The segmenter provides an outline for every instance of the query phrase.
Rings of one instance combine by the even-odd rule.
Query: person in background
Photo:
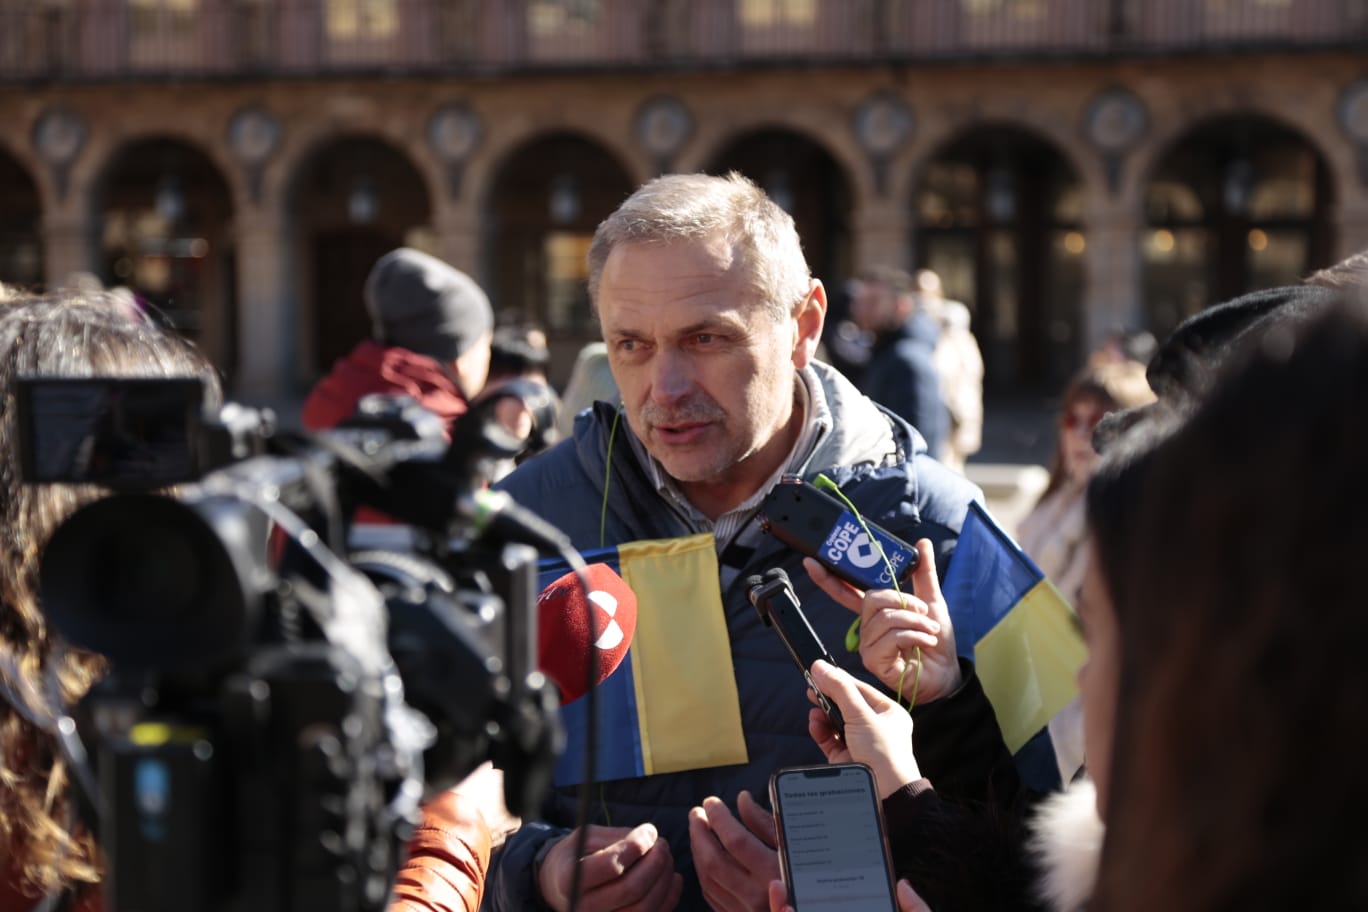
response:
[[[984,365],[980,349],[971,329],[971,313],[964,303],[944,297],[940,277],[930,269],[917,270],[914,279],[916,306],[936,322],[939,332],[932,358],[938,377],[941,396],[949,415],[948,432],[938,458],[950,468],[963,473],[967,458],[980,450],[982,442]]]
[[[949,413],[942,398],[940,382],[934,361],[934,353],[939,337],[939,328],[931,316],[917,307],[912,277],[903,271],[886,267],[876,267],[865,272],[854,286],[850,308],[852,320],[873,338],[869,360],[861,376],[860,391],[911,424],[926,442],[928,452],[937,457],[943,453],[949,430]]]
[[[561,402],[549,382],[546,372],[550,359],[545,333],[541,329],[530,326],[503,326],[495,329],[491,345],[490,367],[484,388],[476,401],[489,397],[511,395],[526,406],[531,418],[531,426],[521,435],[526,441],[524,450],[516,459],[507,461],[494,475],[493,480],[503,476],[519,462],[545,450],[561,438],[558,430]],[[495,408],[504,406],[501,401]]]
[[[612,374],[605,343],[598,341],[588,343],[579,350],[564,392],[558,426],[561,437],[571,436],[577,415],[598,401],[617,403],[619,399],[618,389]]]
[[[432,256],[409,248],[399,248],[379,258],[367,278],[364,293],[365,306],[373,322],[372,338],[361,342],[335,365],[314,387],[303,404],[302,421],[307,430],[331,429],[352,416],[361,397],[377,393],[409,396],[444,420],[449,435],[455,420],[467,412],[470,402],[485,386],[489,368],[494,317],[488,298],[473,279]]]
[[[523,378],[549,385],[546,371],[550,362],[550,354],[545,333],[538,327],[527,325],[507,325],[498,327],[494,330],[490,345],[491,354],[486,386],[492,386],[506,380]]]
[[[1018,527],[1018,542],[1071,606],[1077,605],[1090,554],[1085,515],[1085,494],[1097,457],[1092,440],[1094,429],[1110,412],[1140,407],[1156,399],[1145,380],[1144,367],[1137,362],[1096,359],[1075,376],[1063,393],[1058,428],[1058,442],[1049,482],[1039,501]],[[1062,782],[1068,783],[1084,765],[1084,739],[1080,701],[1076,698],[1052,718],[1048,726]]]
[[[1097,456],[1092,443],[1093,430],[1109,412],[1140,407],[1156,399],[1146,380],[1143,366],[1137,362],[1102,360],[1090,364],[1073,378],[1063,392],[1057,427],[1057,446],[1047,486],[1033,509],[1020,523],[1017,541],[1071,605],[1075,603],[1087,564],[1086,527],[1084,516],[1084,496]]]

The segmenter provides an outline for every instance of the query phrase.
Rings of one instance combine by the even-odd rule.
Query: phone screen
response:
[[[778,821],[782,867],[791,900],[797,912],[818,912],[822,910],[849,910],[853,912],[889,912],[896,907],[879,803],[871,771],[861,763],[778,770],[771,779],[771,799]]]

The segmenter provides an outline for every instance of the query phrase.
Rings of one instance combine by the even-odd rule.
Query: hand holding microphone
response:
[[[815,583],[836,601],[861,617],[859,650],[864,666],[892,691],[897,692],[901,684],[904,696],[910,696],[916,681],[917,703],[924,704],[949,694],[959,686],[961,677],[950,613],[940,589],[931,542],[923,538],[915,544],[918,557],[912,577],[912,592],[898,592],[891,589],[860,589],[841,579],[816,560],[805,558],[804,567]],[[919,671],[915,664],[917,648],[921,648]]]

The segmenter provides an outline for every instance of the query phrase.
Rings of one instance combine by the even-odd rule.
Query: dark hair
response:
[[[0,303],[0,675],[12,696],[45,716],[65,708],[49,706],[49,682],[55,684],[59,701],[69,704],[80,698],[103,671],[103,660],[91,653],[65,648],[46,623],[38,604],[38,558],[52,532],[74,509],[102,495],[101,489],[71,485],[31,486],[20,480],[15,398],[18,376],[199,376],[209,384],[212,399],[218,399],[218,380],[209,364],[190,343],[130,314],[122,300],[106,293],[61,292],[48,297],[14,299]],[[99,862],[90,834],[72,826],[67,770],[51,736],[6,700],[0,698],[0,843],[22,890],[33,895],[99,879]]]
[[[1146,382],[1143,365],[1133,361],[1101,361],[1087,365],[1072,378],[1062,393],[1058,419],[1060,426],[1067,420],[1074,405],[1083,402],[1095,403],[1105,414],[1142,407],[1152,402],[1155,397]],[[1048,482],[1037,503],[1044,500],[1065,485],[1068,479],[1063,449],[1057,442]]]
[[[540,335],[540,330],[524,326],[502,326],[495,329],[491,342],[491,353],[489,371],[490,377],[522,376],[531,372],[545,372],[550,362],[549,350],[533,338],[534,333]]]
[[[1154,417],[1121,439],[1096,473],[1089,489],[1089,514],[1099,563],[1113,598],[1122,645],[1106,846],[1092,909],[1354,908],[1368,905],[1368,841],[1359,835],[1368,807],[1368,782],[1358,746],[1368,700],[1368,612],[1363,609],[1361,566],[1368,544],[1368,315],[1360,307],[1334,306],[1327,314],[1254,340],[1188,421],[1171,431]]]

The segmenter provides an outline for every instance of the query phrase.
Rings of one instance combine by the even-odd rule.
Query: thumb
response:
[[[847,722],[856,721],[871,723],[874,716],[896,705],[876,689],[859,680],[846,671],[823,660],[816,660],[811,669],[813,680],[826,696],[836,703]]]
[[[935,562],[935,551],[929,539],[924,538],[917,540],[918,563],[913,573],[912,584],[915,595],[929,606],[944,603]],[[936,613],[933,607],[932,614]]]
[[[898,881],[896,889],[896,898],[899,912],[930,912],[929,907],[915,891],[907,880],[903,879]]]

